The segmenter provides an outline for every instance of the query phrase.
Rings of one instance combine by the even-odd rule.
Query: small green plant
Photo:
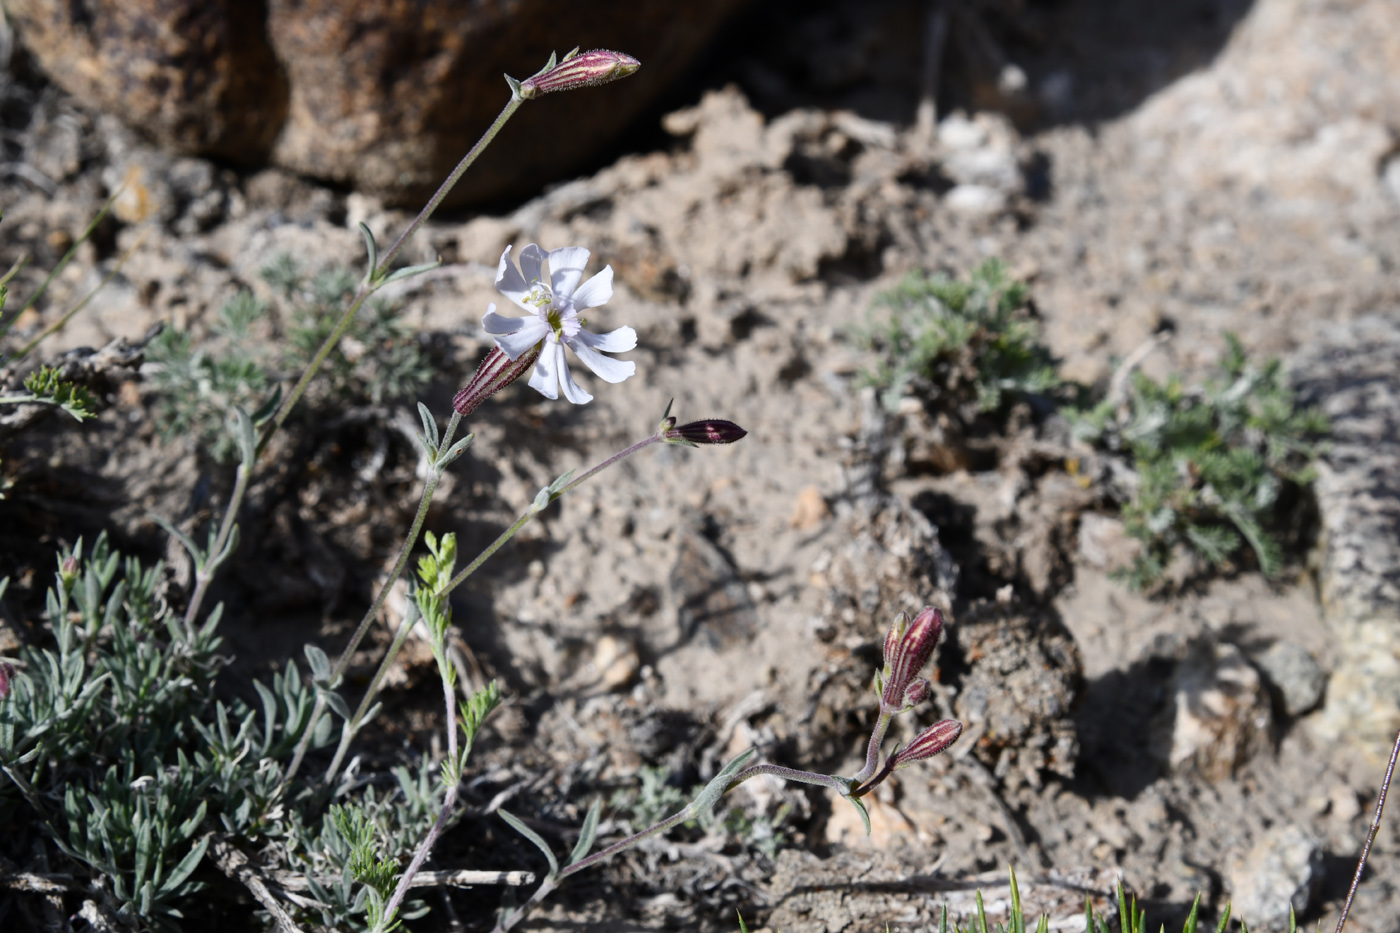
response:
[[[149,344],[146,356],[159,367],[153,381],[161,396],[156,421],[165,439],[192,435],[219,463],[233,459],[238,449],[227,424],[237,409],[253,412],[272,395],[278,372],[303,370],[335,327],[339,314],[359,284],[352,272],[338,267],[308,278],[291,257],[279,256],[263,267],[262,275],[280,296],[277,312],[245,289],[224,304],[211,327],[211,340],[196,346],[189,332],[168,327]],[[325,358],[314,404],[381,403],[410,396],[427,385],[432,372],[411,331],[390,304],[366,302],[357,318],[355,339],[343,341]],[[286,323],[280,341],[274,326],[274,318]]]
[[[1029,929],[1039,933],[1048,933],[1051,917],[1042,914],[1031,926],[1022,906],[1017,878],[1013,867],[1010,871],[1010,906],[1006,921],[993,924],[988,922],[981,892],[976,893],[976,914],[971,925],[965,926],[956,922],[950,923],[946,903],[942,911],[938,929],[939,933],[1025,933]],[[1088,896],[1085,901],[1084,929],[1089,933],[1112,933],[1115,929],[1127,933],[1149,933],[1145,910],[1139,909],[1135,895],[1130,898],[1120,882],[1117,886],[1118,918],[1116,926],[1094,910]],[[1200,899],[1198,895],[1183,926],[1183,933],[1197,933]],[[1215,932],[1222,933],[1229,927],[1230,907],[1227,903]],[[1296,933],[1296,920],[1291,910],[1288,933]],[[1242,933],[1248,933],[1248,925],[1241,923]]]
[[[864,382],[877,388],[885,405],[893,410],[902,396],[911,394],[938,408],[960,412],[966,420],[999,410],[1008,395],[1041,395],[1060,384],[1049,350],[1037,341],[1036,326],[1029,316],[1027,287],[1009,277],[1003,264],[992,258],[978,267],[968,280],[956,280],[941,274],[914,272],[875,299],[872,308],[886,310],[888,318],[857,334],[864,346],[880,355],[877,365],[863,374]]]
[[[688,795],[669,782],[669,773],[665,768],[643,766],[636,771],[639,785],[635,790],[618,790],[608,803],[617,815],[636,827],[651,826],[684,807],[688,801],[698,795],[704,788],[696,786]],[[772,816],[765,813],[751,814],[739,806],[718,810],[704,818],[684,824],[688,827],[701,826],[708,830],[718,827],[729,840],[742,846],[755,849],[771,859],[789,843],[783,827],[791,811],[789,804],[782,804]]]
[[[1077,437],[1131,460],[1136,483],[1123,507],[1124,528],[1141,543],[1141,551],[1123,575],[1133,588],[1146,588],[1160,582],[1175,549],[1182,547],[1208,566],[1220,568],[1238,559],[1246,545],[1265,575],[1278,574],[1286,559],[1280,536],[1287,526],[1276,511],[1285,490],[1308,484],[1328,426],[1320,410],[1300,406],[1276,359],[1259,366],[1250,363],[1238,338],[1227,334],[1227,351],[1219,372],[1198,391],[1188,391],[1175,375],[1162,383],[1135,372],[1124,398],[1111,398],[1073,416]]]
[[[59,408],[79,422],[96,415],[95,403],[85,387],[63,379],[59,370],[49,366],[44,366],[24,379],[24,393],[0,397],[0,404],[48,404]]]

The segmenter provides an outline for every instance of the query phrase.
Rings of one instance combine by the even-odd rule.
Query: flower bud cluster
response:
[[[894,621],[885,639],[883,655],[885,666],[876,676],[877,690],[880,694],[882,712],[893,714],[909,709],[926,699],[929,689],[929,682],[917,676],[928,662],[940,638],[944,623],[941,611],[932,607],[926,607],[911,621],[906,613],[901,613]]]

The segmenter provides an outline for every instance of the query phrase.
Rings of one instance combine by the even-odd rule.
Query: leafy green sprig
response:
[[[1122,513],[1126,532],[1141,543],[1141,551],[1122,576],[1135,588],[1147,588],[1160,582],[1176,548],[1183,548],[1209,567],[1222,568],[1238,560],[1246,547],[1266,576],[1279,574],[1286,560],[1281,537],[1286,525],[1276,510],[1286,489],[1304,486],[1314,478],[1314,462],[1323,449],[1328,423],[1319,409],[1300,405],[1277,360],[1251,364],[1239,340],[1230,333],[1220,371],[1196,391],[1187,390],[1177,376],[1160,382],[1134,371],[1124,398],[1108,398],[1092,408],[1073,413],[1075,434],[1081,439],[1131,459],[1135,487],[1127,491]]]

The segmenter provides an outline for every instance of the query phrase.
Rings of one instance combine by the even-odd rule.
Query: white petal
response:
[[[518,317],[506,317],[495,313],[496,303],[488,303],[488,312],[482,317],[482,326],[487,333],[495,335],[513,333],[519,329],[526,319]]]
[[[590,254],[588,249],[580,247],[568,247],[554,250],[549,253],[549,263],[552,288],[557,296],[572,296],[581,279]]]
[[[577,310],[596,308],[606,303],[613,295],[613,271],[610,264],[588,280],[573,294],[574,306]]]
[[[609,383],[619,383],[635,374],[636,367],[634,362],[615,360],[600,353],[583,343],[573,340],[570,345],[580,360],[600,378]]]
[[[497,346],[513,361],[536,345],[550,333],[548,325],[536,318],[519,318],[523,322],[521,327],[512,333],[497,335],[494,339]]]
[[[571,403],[579,405],[588,403],[594,397],[576,384],[566,363],[560,346],[560,358],[561,366],[560,373],[563,391],[565,396]]]
[[[547,398],[558,399],[558,366],[563,362],[562,346],[553,341],[547,341],[541,352],[528,384]]]
[[[571,346],[580,343],[599,351],[610,353],[626,352],[635,348],[637,344],[636,331],[628,325],[605,334],[595,334],[583,329],[571,341]]]
[[[498,291],[518,306],[528,311],[536,311],[535,307],[526,303],[525,299],[530,293],[533,287],[529,285],[508,258],[512,247],[507,246],[500,259],[494,284]]]
[[[520,254],[520,267],[525,282],[532,288],[537,284],[542,282],[542,264],[545,258],[545,253],[538,245],[533,243],[527,245]]]

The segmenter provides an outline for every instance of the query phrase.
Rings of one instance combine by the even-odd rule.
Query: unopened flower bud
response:
[[[15,669],[8,663],[0,663],[0,700],[4,700],[10,694],[10,681]]]
[[[911,682],[905,691],[902,711],[910,710],[924,702],[929,696],[931,692],[931,683],[925,678],[920,677]]]
[[[943,617],[937,608],[926,607],[910,622],[904,612],[897,617],[886,638],[884,648],[884,689],[881,697],[882,707],[891,712],[902,709],[906,692],[913,680],[927,663],[939,639],[943,625]]]
[[[557,65],[543,73],[522,81],[519,86],[520,96],[529,99],[551,92],[603,84],[632,74],[640,68],[640,62],[631,56],[618,52],[600,49],[581,53],[572,53]]]
[[[453,409],[461,415],[469,415],[487,398],[511,384],[532,366],[539,356],[540,350],[538,346],[520,355],[514,362],[498,347],[493,347],[478,368],[469,384],[457,393],[453,401]]]
[[[898,751],[892,758],[893,770],[898,770],[918,761],[930,758],[944,751],[957,740],[964,728],[960,722],[952,720],[946,720],[935,724],[922,732],[906,747]]]
[[[60,566],[60,576],[62,584],[66,588],[70,588],[78,576],[79,562],[75,556],[70,554],[61,561]]]
[[[675,426],[674,419],[670,419],[673,423],[662,432],[667,443],[681,444],[690,446],[734,443],[746,436],[747,431],[732,422],[724,420],[703,420]]]

